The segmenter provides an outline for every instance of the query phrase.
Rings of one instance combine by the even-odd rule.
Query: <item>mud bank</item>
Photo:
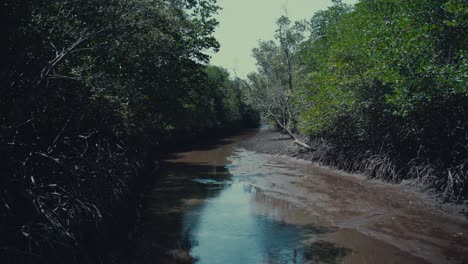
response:
[[[329,236],[324,237],[323,241],[335,243],[362,253],[370,248],[374,251],[362,255],[381,254],[373,247],[367,247],[365,243],[381,244],[384,252],[390,252],[394,249],[416,257],[414,263],[421,261],[431,263],[468,263],[468,222],[463,212],[464,206],[442,203],[432,196],[411,184],[389,184],[376,180],[367,180],[365,176],[346,173],[312,163],[313,155],[297,146],[285,135],[277,132],[265,130],[240,143],[239,147],[257,152],[274,155],[274,159],[295,171],[297,176],[272,175],[256,180],[254,185],[265,194],[265,199],[273,199],[279,201],[286,201],[306,212],[308,220],[320,225],[337,227],[338,231]],[[351,255],[345,258],[346,263],[367,263],[365,259],[355,258]],[[285,221],[291,220],[285,216]],[[390,263],[404,263],[399,261]]]
[[[237,145],[248,150],[255,151],[261,153],[275,155],[283,155],[291,157],[299,158],[305,160],[311,160],[312,156],[311,152],[304,149],[294,143],[289,136],[276,131],[264,129],[260,131],[257,135],[242,142]]]
[[[394,186],[416,195],[425,202],[426,205],[443,211],[455,217],[468,220],[468,201],[456,204],[456,203],[445,202],[441,197],[428,186],[413,180],[405,180],[398,184],[391,184],[378,179],[372,179],[363,174],[355,173],[350,173],[345,169],[340,169],[320,161],[321,150],[316,152],[306,150],[294,143],[288,135],[274,130],[266,129],[262,129],[255,136],[241,142],[238,147],[253,151],[260,153],[286,157],[300,160],[311,163],[315,165],[333,169],[345,176],[349,176],[357,178],[363,181]],[[307,137],[303,136],[299,136],[304,142],[308,141]]]

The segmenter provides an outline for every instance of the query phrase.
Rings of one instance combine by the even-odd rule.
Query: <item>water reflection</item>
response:
[[[251,208],[251,199],[256,190],[251,188],[247,184],[240,181],[236,181],[217,197],[208,201],[201,210],[189,210],[185,215],[187,229],[191,229],[191,236],[197,241],[197,245],[193,247],[191,253],[200,260],[200,263],[303,263],[304,248],[301,242],[313,235],[313,229],[289,224],[272,217],[255,213]],[[193,224],[193,215],[198,215],[198,224]]]
[[[270,173],[269,169],[257,170],[268,162],[260,159],[264,156],[233,149],[232,144],[246,136],[241,136],[215,146],[176,154],[169,157],[167,162],[162,165],[161,177],[154,183],[154,188],[147,194],[144,215],[130,259],[125,263],[188,263],[196,260],[202,264],[219,263],[306,263],[311,260],[320,263],[320,259],[327,261],[338,258],[349,252],[343,249],[338,253],[329,245],[308,243],[333,229],[310,225],[305,211],[285,201],[272,198],[253,186],[251,178]],[[271,164],[270,169],[277,171],[282,168],[279,164]],[[327,246],[321,251],[316,250],[321,246]]]

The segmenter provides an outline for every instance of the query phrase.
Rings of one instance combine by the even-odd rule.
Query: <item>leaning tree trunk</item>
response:
[[[281,123],[279,119],[272,113],[269,111],[267,111],[267,115],[274,119],[278,126],[285,132],[293,139],[295,144],[310,151],[314,151],[317,150],[313,148],[307,144],[297,138],[291,131],[288,127]]]
[[[264,105],[261,98],[256,97],[252,88],[249,83],[244,80],[240,78],[236,77],[239,80],[247,87],[255,99],[262,107],[261,107],[264,112],[275,121],[277,125],[293,139],[295,144],[310,151],[314,151],[316,150],[300,140],[294,135],[288,127],[288,126],[282,123],[277,116],[273,114],[270,110],[270,108]],[[290,88],[292,88],[292,82],[290,82]],[[290,116],[290,109],[288,109],[289,114]]]

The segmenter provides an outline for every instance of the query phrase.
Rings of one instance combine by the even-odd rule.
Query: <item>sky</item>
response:
[[[287,12],[289,18],[293,21],[304,19],[310,19],[316,11],[325,9],[332,4],[331,0],[218,0],[218,5],[222,8],[215,17],[220,23],[214,35],[221,45],[219,53],[211,52],[211,64],[224,67],[229,70],[232,75],[234,68],[239,78],[243,78],[249,73],[256,70],[255,62],[252,56],[252,49],[256,47],[259,40],[270,40],[274,38],[276,26],[276,19]],[[358,0],[344,0],[343,2],[351,4],[356,3]]]

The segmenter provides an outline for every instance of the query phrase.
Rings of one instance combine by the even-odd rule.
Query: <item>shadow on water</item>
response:
[[[314,263],[333,264],[337,263],[341,263],[342,258],[351,253],[351,250],[346,248],[337,246],[333,243],[324,241],[317,241],[306,247],[304,255],[305,259]]]
[[[214,141],[204,146],[198,146],[193,150],[187,150],[166,156],[158,177],[145,196],[142,221],[135,236],[129,257],[123,263],[192,263],[196,261],[203,264],[218,263],[307,263],[310,259],[317,263],[334,263],[330,260],[336,260],[350,252],[327,244],[313,244],[308,246],[304,243],[333,231],[329,228],[307,225],[300,225],[288,223],[278,216],[293,213],[290,205],[273,201],[267,198],[248,181],[236,174],[236,171],[248,171],[246,165],[255,163],[251,156],[243,157],[233,148],[233,144],[250,135],[246,134],[237,137]],[[233,159],[237,159],[234,165]]]
[[[212,137],[202,138],[196,141],[192,142],[188,144],[183,144],[171,147],[172,148],[164,148],[168,150],[163,157],[168,158],[166,157],[177,156],[177,153],[195,150],[200,151],[205,151],[215,149],[223,146],[227,146],[231,144],[239,142],[239,139],[247,138],[252,136],[257,133],[258,133],[259,129],[257,128],[248,129],[240,132],[231,133],[227,133],[227,137]]]
[[[190,209],[196,211],[203,207],[206,199],[215,197],[229,184],[230,178],[227,170],[222,166],[214,166],[210,165],[177,163],[176,164],[166,163],[162,165],[160,173],[161,176],[155,181],[152,189],[146,194],[143,212],[143,216],[135,238],[136,244],[134,245],[131,263],[171,263],[172,253],[176,250],[189,251],[195,242],[190,237],[190,228],[187,228],[187,217],[185,212]],[[210,176],[216,176],[216,184],[208,184],[202,180],[208,180]],[[197,220],[193,216],[190,220],[192,227],[197,224]],[[222,184],[218,184],[223,180]]]

